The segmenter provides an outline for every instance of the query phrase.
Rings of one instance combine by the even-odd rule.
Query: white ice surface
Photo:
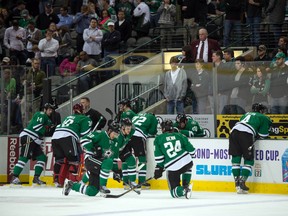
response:
[[[73,191],[67,196],[62,196],[62,189],[50,187],[24,187],[18,188],[6,186],[0,187],[0,216],[95,216],[107,215],[126,216],[191,216],[251,216],[288,216],[288,195],[282,195],[253,194],[241,195],[234,193],[193,192],[190,200],[184,198],[178,199],[171,198],[169,192],[165,190],[143,190],[140,196],[133,191],[117,199],[109,198],[104,198],[99,195],[95,197],[89,197]],[[111,194],[119,194],[123,192],[123,189],[111,189]]]

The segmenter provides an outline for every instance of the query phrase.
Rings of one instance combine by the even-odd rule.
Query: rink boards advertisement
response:
[[[270,135],[269,137],[272,139],[287,139],[288,137],[288,115],[282,115],[276,114],[278,115],[268,114],[267,116],[271,119],[272,123]],[[238,122],[241,116],[242,115],[217,115],[217,137],[224,138],[228,138],[229,136],[229,131],[231,131],[232,127]]]
[[[228,153],[228,139],[212,139],[208,138],[196,139],[188,139],[196,149],[194,164],[192,171],[192,180],[195,190],[220,191],[234,191],[234,183],[231,171],[231,158]],[[251,192],[268,193],[280,193],[288,194],[288,142],[284,140],[262,140],[256,142],[254,151],[255,163],[252,173],[248,180]],[[1,152],[0,163],[0,178],[1,182],[7,182],[7,177],[12,174],[19,152],[15,151],[19,146],[19,139],[15,137],[0,137],[1,144],[0,147]],[[54,160],[52,151],[51,138],[45,139],[45,152],[47,156],[47,161],[45,169],[42,175],[48,183],[52,183],[53,170]],[[155,164],[154,155],[154,145],[153,147],[154,138],[147,139],[147,149],[148,153],[147,160],[147,178],[153,176]],[[161,179],[151,181],[152,188],[167,189],[167,184],[164,172]],[[34,166],[35,162],[25,165],[30,168],[30,182],[34,173]],[[116,183],[110,178],[108,184],[120,188],[123,184]],[[26,173],[24,168],[22,175]]]

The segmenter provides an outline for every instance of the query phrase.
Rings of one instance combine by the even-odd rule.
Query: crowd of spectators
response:
[[[188,80],[192,81],[190,90],[194,91],[193,107],[196,107],[195,92],[199,92],[199,87],[195,80],[201,78],[197,74],[189,77],[190,71],[197,71],[199,75],[205,73],[205,64],[220,58],[220,62],[225,61],[224,68],[237,69],[235,83],[241,80],[242,69],[251,73],[251,68],[244,62],[248,59],[238,59],[234,62],[240,66],[234,65],[233,56],[233,51],[225,48],[223,57],[215,51],[220,51],[220,46],[227,48],[231,41],[231,31],[240,33],[235,35],[233,45],[241,45],[240,38],[241,24],[248,24],[251,28],[250,45],[258,47],[258,55],[255,61],[265,62],[258,67],[252,68],[256,75],[248,81],[252,87],[253,101],[260,101],[275,104],[273,111],[279,113],[288,112],[280,108],[287,99],[283,98],[278,100],[276,96],[270,97],[269,91],[273,92],[273,86],[279,85],[272,81],[273,74],[268,72],[277,68],[282,68],[282,55],[286,66],[287,46],[288,38],[282,35],[282,26],[285,16],[286,0],[273,1],[263,0],[166,0],[67,0],[57,1],[45,0],[31,1],[13,0],[9,1],[1,0],[0,5],[0,56],[3,60],[1,69],[4,73],[4,66],[10,65],[10,77],[16,80],[14,98],[19,96],[21,101],[28,82],[31,89],[25,92],[33,95],[33,99],[42,93],[42,89],[35,86],[38,75],[32,73],[32,81],[28,80],[32,70],[38,64],[37,71],[41,71],[41,77],[48,77],[56,75],[64,76],[82,76],[89,68],[98,66],[105,61],[105,57],[127,51],[128,38],[133,37],[137,39],[148,36],[154,28],[160,28],[159,33],[162,37],[160,44],[167,41],[168,47],[172,42],[171,36],[175,31],[174,26],[183,26],[189,33],[183,35],[183,46],[192,48],[184,50],[190,57],[183,60],[183,64],[187,60],[185,68]],[[277,47],[272,48],[272,52],[267,53],[267,46],[261,44],[260,32],[260,24],[264,20],[272,23],[270,27],[274,36],[273,40],[279,42]],[[79,94],[85,91],[95,84],[102,83],[101,77],[83,76],[79,79]],[[216,19],[212,25],[223,26],[223,36],[217,40],[208,39],[208,32],[211,25],[207,25],[211,19]],[[245,106],[245,104],[239,104],[241,100],[239,88],[236,88],[232,96],[225,91],[225,96],[223,100],[230,99],[240,106]],[[260,97],[256,86],[263,82],[266,86],[264,92],[261,91],[262,96],[269,96],[269,100]],[[207,107],[208,102],[198,100],[198,106]],[[199,107],[194,109],[195,113],[206,112]],[[206,26],[202,33],[198,31],[201,26]],[[187,63],[196,63],[193,69]],[[208,88],[207,94],[211,96],[212,90]],[[270,73],[271,78],[268,83],[266,78]],[[209,101],[211,105],[214,99],[210,97]],[[221,109],[228,104],[223,102]],[[279,73],[278,79],[284,73]],[[267,91],[267,84],[271,89]],[[44,81],[40,79],[40,85]],[[239,94],[235,96],[235,92]]]

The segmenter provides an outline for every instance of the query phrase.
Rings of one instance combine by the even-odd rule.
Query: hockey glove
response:
[[[119,182],[120,183],[122,179],[122,170],[117,170],[113,172],[113,178],[114,180]]]
[[[154,178],[157,179],[161,178],[162,176],[162,174],[164,169],[162,167],[156,166],[154,173]]]

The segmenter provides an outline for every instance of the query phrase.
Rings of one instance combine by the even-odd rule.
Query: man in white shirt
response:
[[[134,10],[133,12],[133,16],[138,18],[136,27],[135,28],[137,35],[138,38],[148,35],[150,27],[150,10],[148,6],[144,1],[145,0],[137,0],[138,5],[137,6]]]
[[[83,51],[85,51],[89,56],[89,57],[94,59],[98,62],[102,61],[101,60],[101,51],[102,53],[101,43],[103,38],[103,34],[101,30],[98,27],[97,19],[93,17],[90,21],[90,25],[89,28],[85,29],[83,33],[83,38],[84,42]]]
[[[38,46],[39,49],[41,54],[41,70],[45,71],[47,76],[50,76],[55,75],[56,61],[57,53],[59,46],[59,42],[55,39],[52,36],[53,32],[49,29],[47,29],[46,32],[46,37],[40,40]]]

